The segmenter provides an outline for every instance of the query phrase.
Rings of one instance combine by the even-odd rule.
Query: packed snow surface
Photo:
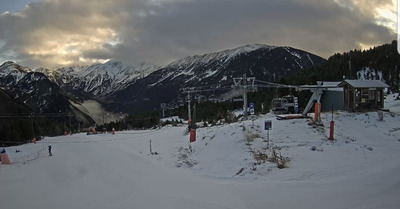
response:
[[[0,165],[0,209],[18,208],[57,209],[84,208],[169,208],[173,209],[202,208],[252,208],[297,208],[398,208],[400,204],[400,101],[389,95],[385,106],[391,112],[374,112],[360,113],[334,112],[333,117],[335,124],[335,141],[329,141],[329,124],[333,116],[329,113],[322,114],[323,126],[309,125],[310,119],[278,120],[271,114],[259,116],[254,122],[248,121],[197,129],[197,141],[189,145],[185,126],[167,126],[158,129],[129,131],[95,135],[77,134],[71,136],[47,137],[38,143],[6,148],[13,165]],[[260,152],[271,154],[271,147],[290,161],[285,169],[278,169],[274,163],[256,161],[253,153]],[[272,120],[272,130],[269,131],[270,149],[266,147],[267,133],[264,129],[264,120]],[[48,157],[47,145],[52,145],[53,156]]]

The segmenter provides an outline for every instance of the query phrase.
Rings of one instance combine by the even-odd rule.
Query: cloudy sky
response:
[[[299,48],[326,58],[337,52],[344,52],[353,49],[363,49],[389,42],[396,39],[397,9],[396,0],[0,0],[0,65],[7,59],[32,68],[41,67],[55,67],[65,65],[87,64],[106,61],[112,59],[134,64],[145,62],[162,65],[186,56],[219,51],[244,45],[258,43]]]

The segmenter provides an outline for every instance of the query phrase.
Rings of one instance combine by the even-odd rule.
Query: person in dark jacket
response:
[[[52,152],[51,149],[52,151],[52,146],[50,144],[48,147],[49,156],[52,156]]]

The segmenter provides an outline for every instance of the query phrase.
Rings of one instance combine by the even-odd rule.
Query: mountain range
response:
[[[212,89],[211,93],[219,95],[226,93],[224,87],[230,88],[234,83],[233,78],[241,77],[245,74],[249,77],[254,77],[259,80],[272,82],[277,81],[281,78],[299,71],[324,62],[323,58],[301,50],[288,47],[278,47],[258,44],[244,46],[237,48],[209,54],[190,56],[176,61],[155,71],[144,78],[139,80],[120,91],[114,93],[109,96],[111,103],[105,103],[111,108],[117,108],[124,111],[133,113],[142,111],[149,107],[155,108],[159,108],[161,103],[169,103],[177,99],[184,97],[182,89],[189,87]]]
[[[76,114],[77,111],[70,102],[78,103],[89,99],[96,100],[110,111],[132,113],[159,108],[161,103],[170,103],[183,96],[182,88],[191,87],[205,87],[214,90],[214,94],[219,95],[226,92],[218,90],[219,88],[232,86],[234,77],[240,77],[244,74],[250,77],[255,77],[259,80],[272,82],[277,81],[281,78],[325,62],[323,58],[301,50],[290,47],[281,47],[258,44],[254,44],[208,54],[191,56],[177,60],[165,66],[156,66],[146,63],[133,66],[113,60],[103,64],[96,64],[85,66],[74,66],[58,68],[45,68],[31,69],[12,62],[6,62],[0,66],[0,94],[9,95],[0,97],[7,103],[18,103],[26,112],[43,113],[54,113],[67,112]]]
[[[135,66],[128,65],[117,61],[109,61],[104,64],[95,64],[87,66],[73,66],[54,69],[39,68],[34,72],[40,72],[45,74],[51,80],[59,85],[63,89],[83,99],[94,97],[102,97],[124,88],[128,85],[137,80],[145,77],[157,69],[157,67],[146,63],[142,63]]]

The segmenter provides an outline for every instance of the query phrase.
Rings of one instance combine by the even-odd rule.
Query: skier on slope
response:
[[[51,148],[52,149],[51,145],[50,144],[48,147],[49,156],[52,156]]]

